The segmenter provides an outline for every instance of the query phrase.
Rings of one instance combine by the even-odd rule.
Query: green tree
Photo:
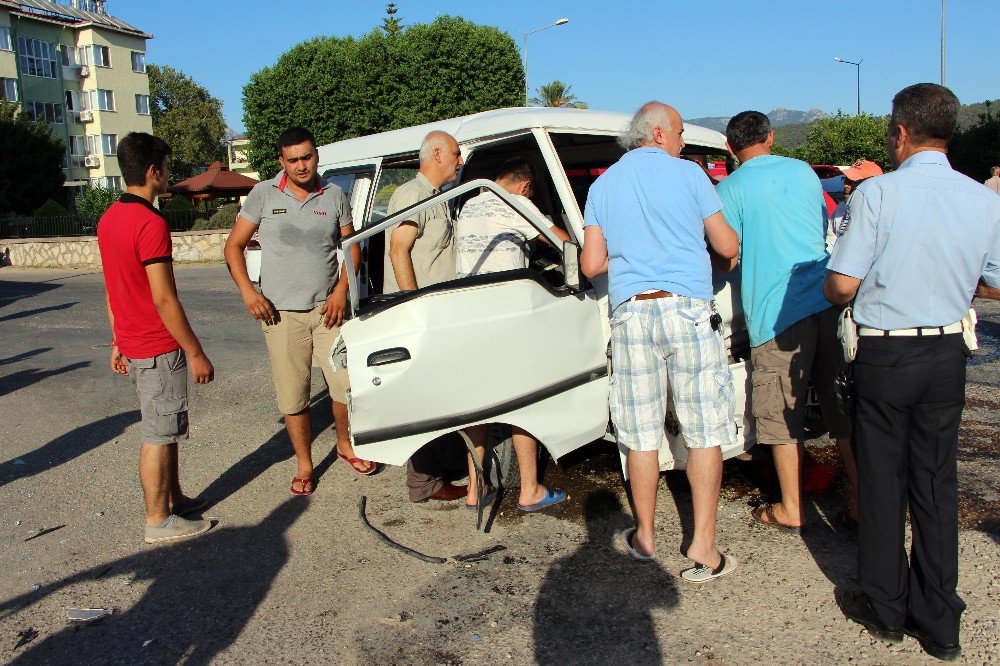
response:
[[[398,11],[398,9],[395,3],[389,2],[386,7],[386,12],[387,16],[383,19],[383,24],[382,28],[386,35],[395,35],[402,31],[402,19],[395,16]]]
[[[979,121],[968,127],[961,127],[955,134],[949,147],[948,154],[952,167],[978,181],[985,181],[990,175],[990,167],[1000,165],[1000,117],[990,112],[991,101],[985,103],[986,112],[979,115]]]
[[[86,189],[76,197],[76,205],[77,213],[86,228],[96,228],[98,222],[107,210],[121,196],[121,191],[100,186],[96,186]]]
[[[865,114],[858,116],[846,115],[839,111],[836,116],[820,119],[810,127],[806,143],[789,150],[776,146],[775,153],[789,155],[813,164],[848,165],[860,159],[866,159],[877,163],[885,170],[891,168],[886,147],[887,117],[878,117]]]
[[[28,213],[36,209],[48,199],[59,194],[65,179],[61,166],[65,158],[65,144],[57,138],[52,137],[47,124],[43,121],[32,122],[17,105],[0,99],[0,184],[0,213]]]
[[[197,169],[212,162],[226,160],[225,136],[226,125],[222,112],[222,103],[190,77],[168,66],[149,65],[147,69],[150,89],[150,112],[152,117],[153,133],[171,145],[171,182],[177,182],[194,175]]]
[[[579,101],[571,91],[572,86],[565,84],[558,80],[556,80],[548,84],[540,86],[537,90],[539,96],[528,100],[530,105],[549,107],[572,108],[588,108],[587,103]]]
[[[310,128],[321,144],[493,109],[520,105],[523,100],[524,72],[514,39],[494,27],[477,25],[458,17],[443,16],[428,24],[414,24],[393,32],[381,27],[360,38],[319,37],[296,45],[282,55],[276,63],[253,74],[243,92],[245,132],[251,142],[250,163],[264,178],[273,176],[279,169],[274,148],[279,133],[292,124]]]

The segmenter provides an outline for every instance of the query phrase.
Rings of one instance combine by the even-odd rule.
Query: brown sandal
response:
[[[774,505],[770,503],[766,503],[753,509],[752,514],[753,518],[759,523],[788,533],[801,534],[805,526],[798,526],[790,525],[779,522],[774,513]]]

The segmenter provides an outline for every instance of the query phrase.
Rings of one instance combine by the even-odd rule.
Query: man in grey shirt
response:
[[[454,223],[447,205],[443,203],[415,215],[387,232],[384,280],[384,293],[418,289],[455,278]],[[439,193],[442,187],[455,181],[463,162],[457,141],[445,132],[433,131],[424,138],[419,153],[420,166],[416,178],[399,186],[390,198],[387,213],[391,215]]]
[[[446,204],[442,203],[405,220],[387,232],[383,293],[413,290],[456,278],[456,270],[454,221]],[[387,213],[391,215],[439,193],[442,187],[455,181],[463,162],[458,143],[450,134],[440,131],[431,131],[423,140],[419,154],[419,169],[415,178],[399,186],[390,198]],[[455,438],[443,437],[429,443],[410,458],[407,465],[407,484],[411,501],[417,502],[429,499],[448,501],[466,496],[466,487],[454,485],[443,480],[443,471],[459,444]]]
[[[290,487],[293,495],[310,495],[314,490],[310,409],[312,364],[321,368],[331,396],[338,441],[338,456],[348,462],[356,472],[367,475],[376,471],[378,465],[356,458],[350,441],[346,400],[346,373],[333,371],[328,356],[345,316],[348,281],[336,254],[341,237],[354,231],[350,206],[342,190],[317,176],[318,156],[314,137],[307,129],[291,127],[279,136],[278,153],[283,170],[276,178],[257,184],[246,199],[225,247],[226,262],[250,313],[261,322],[269,353],[278,403],[297,457],[298,469]],[[261,292],[255,291],[247,272],[244,250],[255,231],[262,247]],[[360,265],[360,249],[356,246],[351,249],[355,266]]]

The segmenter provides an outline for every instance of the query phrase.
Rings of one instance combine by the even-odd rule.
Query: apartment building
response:
[[[67,147],[64,168],[66,187],[77,189],[98,184],[122,189],[124,185],[116,156],[118,140],[133,131],[152,132],[148,76],[146,72],[146,41],[153,36],[108,14],[107,0],[0,0],[0,98],[18,102],[30,118],[47,120],[54,135],[63,139]]]

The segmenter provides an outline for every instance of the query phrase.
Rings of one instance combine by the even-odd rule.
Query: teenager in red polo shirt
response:
[[[142,417],[139,473],[146,505],[145,543],[180,540],[201,534],[211,529],[211,521],[182,518],[203,509],[207,501],[185,497],[179,484],[177,440],[188,438],[187,371],[189,366],[195,383],[208,383],[214,379],[214,368],[188,321],[176,291],[172,267],[172,243],[167,222],[152,205],[154,198],[165,192],[168,181],[170,146],[162,140],[147,133],[131,133],[120,142],[117,155],[127,191],[109,208],[98,224],[97,235],[104,271],[108,317],[113,332],[111,366],[113,372],[130,377],[136,389]]]

